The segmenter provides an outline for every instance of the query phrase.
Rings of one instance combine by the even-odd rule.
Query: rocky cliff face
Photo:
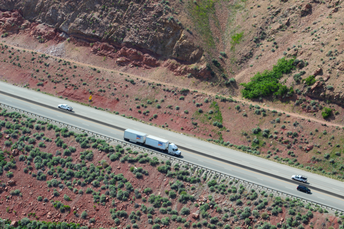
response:
[[[121,0],[117,1],[105,0],[72,0],[68,1],[42,0],[37,0],[25,1],[15,0],[9,1],[5,0],[1,0],[0,10],[17,10],[22,14],[23,18],[30,21],[44,24],[63,32],[70,36],[81,38],[90,41],[105,41],[111,43],[123,43],[140,49],[144,49],[159,55],[162,58],[172,58],[190,63],[198,62],[203,55],[203,50],[195,45],[190,39],[179,21],[173,17],[174,9],[169,5],[168,1],[159,3],[139,1],[129,1]]]

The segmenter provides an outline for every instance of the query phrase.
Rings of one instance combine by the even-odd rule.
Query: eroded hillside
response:
[[[156,78],[166,82],[171,81],[170,71],[183,78],[172,79],[173,82],[186,81],[189,77],[209,81],[212,87],[217,86],[222,94],[240,95],[240,83],[249,81],[255,73],[270,69],[282,57],[294,57],[303,61],[304,65],[300,70],[281,79],[282,83],[297,89],[297,93],[340,104],[342,100],[342,79],[344,67],[341,61],[343,53],[343,20],[340,16],[342,1],[314,1],[310,2],[292,1],[279,1],[259,2],[207,0],[191,1],[116,1],[69,1],[57,2],[52,0],[40,1],[3,1],[0,7],[3,12],[1,16],[2,38],[26,33],[37,39],[37,43],[47,43],[46,47],[36,45],[21,39],[4,39],[8,42],[24,47],[39,49],[47,53],[52,52],[47,46],[55,46],[48,40],[54,40],[59,43],[71,40],[94,48],[81,50],[77,55],[67,48],[60,52],[55,50],[57,55],[78,59],[85,54],[94,54],[113,58],[116,64],[110,67],[117,68],[125,66],[147,69],[163,67],[167,72],[159,70],[152,73]],[[304,79],[313,75],[315,79],[304,83]]]
[[[2,4],[1,9],[6,10],[19,10],[25,20],[42,24],[52,27],[57,31],[65,34],[65,36],[71,36],[92,42],[97,41],[104,41],[116,46],[122,44],[152,52],[160,57],[174,58],[181,61],[194,62],[199,61],[203,52],[201,48],[195,46],[190,40],[180,21],[173,17],[177,13],[174,8],[167,1],[162,3],[146,1],[88,1],[67,1],[59,2],[51,0],[47,1],[32,1],[28,2],[16,1],[9,2],[5,0]],[[12,25],[12,28],[6,28],[10,32],[17,32],[25,27],[18,27],[19,24]],[[50,38],[42,36],[43,41]]]

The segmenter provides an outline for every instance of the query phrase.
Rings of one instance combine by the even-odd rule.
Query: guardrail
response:
[[[154,150],[141,146],[119,139],[108,136],[69,124],[50,118],[30,112],[2,103],[0,103],[0,107],[21,113],[27,115],[31,116],[40,120],[49,122],[52,124],[56,124],[62,127],[66,127],[70,130],[77,131],[96,137],[101,138],[105,140],[109,143],[120,144],[124,146],[129,146],[142,152],[150,153],[154,153],[175,163],[178,163],[183,165],[192,166],[196,170],[204,170],[203,174],[207,174],[207,177],[210,179],[214,178],[218,180],[227,179],[237,180],[238,183],[245,184],[245,186],[249,186],[249,189],[257,189],[277,195],[292,198],[298,199],[302,200],[305,204],[312,204],[329,211],[337,211],[340,215],[340,213],[344,214],[344,210],[333,207],[325,204],[299,197],[289,193],[269,187],[261,185],[251,181],[244,180],[240,178],[222,172],[217,170],[200,165],[175,157],[168,155],[158,151]]]

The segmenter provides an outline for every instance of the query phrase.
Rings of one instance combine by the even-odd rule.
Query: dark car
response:
[[[297,187],[297,190],[307,193],[309,193],[310,195],[311,192],[312,191],[308,188],[304,186],[300,185]]]

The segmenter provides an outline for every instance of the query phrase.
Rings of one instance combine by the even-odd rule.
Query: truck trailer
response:
[[[148,135],[144,133],[129,129],[124,130],[124,140],[129,141],[134,143],[138,143],[144,145],[160,150],[172,155],[179,156],[181,155],[181,151],[178,148],[174,143],[171,143],[167,140],[150,135]]]
[[[124,140],[133,142],[135,143],[144,144],[146,140],[147,134],[133,130],[129,129],[126,129],[124,132]]]

